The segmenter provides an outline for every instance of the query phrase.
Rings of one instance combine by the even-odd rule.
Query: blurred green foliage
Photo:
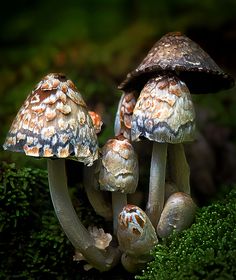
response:
[[[102,145],[113,133],[113,121],[120,94],[116,88],[129,71],[137,65],[153,44],[158,39],[167,32],[177,30],[184,32],[210,53],[222,67],[234,74],[236,61],[234,54],[236,42],[235,28],[236,24],[235,15],[236,4],[234,0],[219,1],[207,0],[203,1],[191,0],[149,0],[145,1],[105,0],[96,1],[96,0],[40,1],[24,0],[13,4],[9,1],[4,2],[1,18],[0,51],[0,125],[0,143],[2,143],[13,119],[27,95],[41,78],[49,72],[64,72],[73,80],[83,95],[89,107],[101,113],[105,124],[105,129],[99,140]],[[236,113],[235,97],[230,92],[225,94],[206,97],[196,97],[196,101],[208,107],[213,107],[216,113],[216,119],[227,125],[235,126],[234,118]],[[40,161],[36,161],[30,158],[26,159],[22,156],[0,151],[0,155],[4,160],[17,162],[22,166],[27,165],[43,167]]]
[[[236,230],[235,226],[236,208],[236,188],[234,187],[228,195],[222,200],[215,202],[208,206],[198,210],[196,220],[192,227],[180,233],[174,233],[167,239],[162,241],[155,249],[153,253],[154,261],[149,264],[142,276],[137,276],[136,279],[145,280],[149,279],[168,280],[174,279],[177,280],[192,279],[190,280],[211,279],[236,279],[236,273],[235,261],[236,257]]]

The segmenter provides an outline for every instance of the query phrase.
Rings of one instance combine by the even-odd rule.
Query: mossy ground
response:
[[[211,280],[236,279],[236,268],[235,264],[236,256],[236,229],[235,225],[236,217],[236,188],[234,187],[228,195],[224,198],[198,210],[195,223],[189,229],[179,233],[175,233],[167,239],[162,241],[155,249],[153,253],[154,259],[148,266],[141,276],[137,276],[136,279],[145,280],[149,279],[168,280],[172,279],[179,280],[187,279],[196,280],[206,279]]]
[[[79,264],[73,261],[74,250],[62,231],[53,210],[48,189],[47,172],[41,169],[21,168],[17,169],[14,164],[1,163],[0,168],[0,241],[0,279],[104,279],[116,275],[116,279],[134,279],[134,276],[127,273],[119,266],[112,271],[105,273],[100,273],[94,270],[86,272],[83,268],[83,263]],[[180,233],[175,233],[167,239],[160,241],[153,253],[154,260],[148,264],[146,269],[141,276],[135,276],[139,280],[156,279],[164,280],[175,279],[179,280],[186,279],[198,280],[203,279],[236,279],[235,261],[236,257],[236,230],[235,226],[236,212],[236,188],[232,187],[230,193],[207,206],[198,209],[196,220],[191,228]],[[102,218],[97,217],[89,205],[80,186],[79,191],[73,188],[69,188],[78,214],[85,226],[92,225],[102,226],[105,224]],[[79,202],[75,197],[79,195]]]

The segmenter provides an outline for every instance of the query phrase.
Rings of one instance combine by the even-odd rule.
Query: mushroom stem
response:
[[[150,173],[149,190],[148,201],[146,209],[146,212],[154,227],[156,227],[158,222],[164,205],[165,185],[166,162],[167,152],[167,143],[163,143],[153,142],[152,158],[151,159]]]
[[[55,212],[62,227],[69,240],[70,240],[75,249],[80,252],[83,256],[92,266],[101,271],[105,271],[108,270],[116,264],[118,260],[118,250],[110,248],[107,250],[99,250],[95,245],[95,241],[88,232],[79,219],[72,204],[69,194],[67,186],[67,180],[65,166],[65,159],[58,159],[56,160],[48,160],[48,170],[49,186],[51,197],[53,204]]]
[[[124,207],[125,206],[127,205],[127,194],[119,192],[112,192],[112,199],[113,217],[113,232],[116,236],[117,232],[118,220],[119,215]]]
[[[170,174],[172,181],[176,184],[178,191],[183,192],[187,194],[190,194],[190,169],[187,161],[186,158],[183,144],[179,143],[180,144],[170,144],[168,147],[168,151],[169,151],[168,155],[170,163]]]
[[[97,162],[95,162],[91,167],[84,166],[84,174],[83,179],[86,192],[88,198],[90,203],[97,214],[103,217],[107,220],[112,220],[112,207],[110,203],[106,200],[106,197],[107,193],[99,191],[96,187],[98,183],[95,177],[96,168]]]

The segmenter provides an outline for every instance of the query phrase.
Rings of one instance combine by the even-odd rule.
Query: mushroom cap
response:
[[[197,207],[190,195],[182,192],[176,192],[170,196],[166,202],[159,221],[157,228],[157,232],[160,237],[166,237],[170,235],[174,230],[181,231],[189,227],[193,222],[195,215]]]
[[[211,93],[230,88],[234,86],[234,79],[228,74],[222,71],[209,55],[196,43],[184,35],[179,32],[173,32],[165,35],[158,41],[156,42],[147,55],[136,69],[128,74],[125,80],[120,84],[118,88],[125,91],[135,90],[140,91],[149,79],[158,75],[164,72],[175,72],[187,85],[191,93],[197,94],[198,93]]]
[[[122,136],[116,138],[108,140],[101,150],[101,166],[99,175],[99,179],[100,189],[106,191],[115,191],[123,193],[134,193],[137,187],[139,174],[138,167],[138,161],[137,156],[130,141]]]
[[[136,103],[136,99],[133,92],[128,92],[130,93],[123,93],[121,97],[119,102],[115,119],[114,129],[116,137],[117,136],[121,134],[125,137],[125,138],[130,139],[131,121],[134,108]]]
[[[101,131],[103,123],[101,116],[97,113],[93,111],[90,111],[88,112],[92,120],[96,134],[99,134]]]
[[[68,80],[64,74],[48,74],[37,84],[35,88],[28,96],[13,122],[3,146],[5,150],[17,152],[23,152],[27,155],[36,157],[59,158],[71,158],[83,162],[90,166],[98,156],[98,148],[97,139],[92,120],[89,114],[85,103],[81,95],[71,80]]]
[[[117,235],[119,243],[120,249],[128,255],[132,255],[135,258],[141,255],[149,254],[151,249],[153,249],[154,245],[158,243],[157,234],[156,236],[155,230],[152,224],[144,211],[140,208],[134,205],[127,204],[122,210],[118,217],[118,226]]]
[[[161,143],[180,143],[194,140],[195,130],[195,112],[190,93],[184,82],[179,80],[178,76],[171,75],[169,74],[150,79],[144,87],[140,94],[133,112],[131,130],[131,137],[132,141],[139,140],[140,137],[144,137],[152,141],[155,141]]]

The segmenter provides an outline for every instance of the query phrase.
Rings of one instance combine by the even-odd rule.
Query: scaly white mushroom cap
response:
[[[101,150],[101,167],[99,175],[99,182],[101,190],[110,191],[115,191],[123,193],[134,193],[137,187],[139,174],[138,167],[138,161],[137,156],[130,141],[122,136],[120,137],[108,140]]]
[[[132,118],[131,133],[131,137],[133,141],[138,140],[141,136],[153,141],[161,143],[179,143],[193,140],[195,131],[195,112],[190,93],[185,83],[179,80],[179,78],[171,74],[169,74],[150,79],[146,84],[141,92],[134,109]]]
[[[27,155],[37,157],[72,158],[90,165],[98,158],[98,149],[97,138],[91,118],[88,112],[87,107],[81,95],[71,80],[68,80],[64,74],[49,74],[40,81],[35,88],[27,98],[13,122],[3,147],[7,150],[18,152],[23,152]]]

